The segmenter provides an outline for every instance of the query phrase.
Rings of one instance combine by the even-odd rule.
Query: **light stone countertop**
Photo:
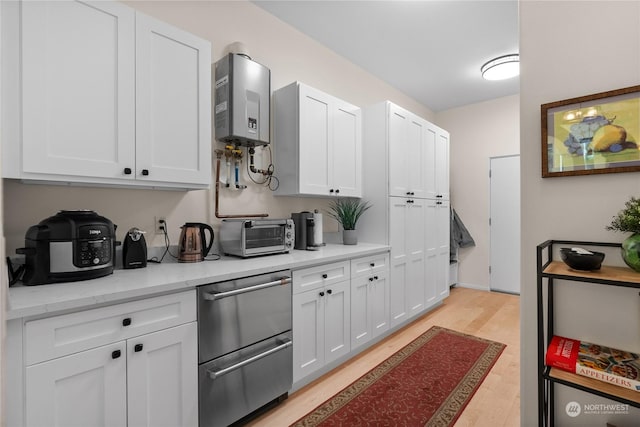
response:
[[[389,251],[389,246],[374,244],[360,243],[356,245],[329,244],[317,251],[294,250],[287,254],[270,255],[244,259],[226,256],[219,260],[194,263],[178,263],[167,255],[162,264],[148,263],[146,268],[138,269],[116,269],[112,275],[90,280],[33,286],[24,286],[20,285],[9,288],[6,319],[13,319],[50,314],[67,310],[80,310],[103,304],[123,302],[127,300],[192,289],[200,285],[228,280],[286,269],[297,269],[322,264],[367,256]]]

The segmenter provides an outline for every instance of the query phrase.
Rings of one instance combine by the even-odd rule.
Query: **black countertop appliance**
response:
[[[112,274],[115,264],[115,225],[108,219],[90,210],[63,210],[52,216],[29,228],[25,237],[25,247],[17,249],[16,253],[25,255],[25,272],[22,280],[25,285],[38,285],[52,283],[85,280]]]
[[[147,264],[147,247],[143,231],[135,227],[128,230],[124,240],[122,252],[123,260],[123,269],[144,268]]]

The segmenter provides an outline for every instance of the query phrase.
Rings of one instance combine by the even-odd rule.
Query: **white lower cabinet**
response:
[[[24,331],[25,348],[24,407],[24,426],[198,426],[197,330],[195,300],[195,291],[185,292],[25,322]]]
[[[376,257],[351,260],[352,269],[351,290],[351,350],[355,349],[377,337],[389,329],[389,292],[388,269],[389,258],[387,254]],[[358,269],[359,264],[368,268]]]
[[[339,358],[349,353],[351,341],[350,336],[351,327],[350,316],[351,305],[350,283],[349,279],[337,282],[332,282],[328,272],[335,271],[337,267],[344,268],[344,263],[338,263],[304,270],[294,271],[293,320],[293,358],[294,362],[293,373],[293,379],[294,383]],[[305,288],[304,283],[296,283],[296,277],[311,277],[306,270],[319,273],[329,284],[318,283],[314,288],[296,293],[296,289]],[[349,264],[346,264],[347,273]],[[323,268],[327,273],[321,272]]]
[[[26,368],[26,426],[123,426],[127,425],[126,360],[126,343],[125,341],[93,349],[30,366]]]

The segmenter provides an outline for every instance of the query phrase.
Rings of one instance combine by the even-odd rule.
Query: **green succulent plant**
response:
[[[354,230],[359,219],[364,212],[372,206],[366,201],[358,199],[339,198],[336,199],[330,204],[328,214],[339,222],[342,226],[344,230]]]
[[[619,211],[617,215],[613,217],[613,219],[610,225],[605,227],[607,230],[633,233],[635,234],[640,233],[640,199],[631,196],[630,200],[625,203],[625,208]]]

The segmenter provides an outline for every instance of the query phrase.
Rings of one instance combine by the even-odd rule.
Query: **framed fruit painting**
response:
[[[542,137],[542,177],[551,177],[640,171],[640,86],[635,86],[541,105]]]

